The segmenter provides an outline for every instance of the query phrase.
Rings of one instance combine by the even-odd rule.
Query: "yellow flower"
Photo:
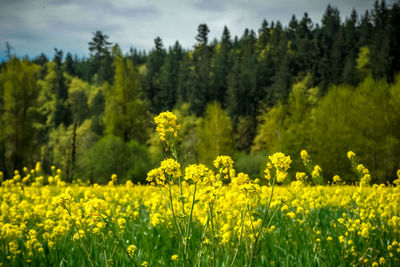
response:
[[[176,160],[172,159],[166,159],[161,162],[161,166],[160,167],[164,174],[169,175],[174,179],[177,178],[179,178],[181,175],[180,165]]]
[[[277,152],[270,156],[269,155],[269,159],[274,167],[278,170],[287,171],[290,167],[290,165],[292,162],[290,158],[290,156],[286,156],[282,153],[281,152]]]
[[[177,135],[177,130],[181,129],[180,128],[180,126],[177,122],[177,117],[171,112],[167,111],[161,113],[153,119],[157,125],[156,130],[159,134],[161,142],[162,141],[167,141],[167,143],[171,144],[173,138],[178,136]]]
[[[229,156],[221,155],[223,156],[219,156],[214,160],[213,164],[219,171],[222,176],[222,178],[228,179],[231,172],[232,169],[233,171],[233,163],[234,163],[231,157]]]
[[[305,182],[306,178],[306,173],[304,172],[296,172],[296,180],[303,182]]]
[[[213,176],[213,175],[212,171],[208,169],[205,165],[201,164],[192,164],[185,168],[185,173],[184,180],[190,180],[194,182],[195,183],[203,181],[205,177],[208,177]]]
[[[334,175],[333,177],[333,181],[334,183],[338,183],[341,182],[341,179],[339,175]]]
[[[365,168],[363,164],[358,164],[356,168],[358,172],[363,173],[363,172]]]
[[[112,174],[111,179],[112,183],[115,184],[116,184],[117,180],[117,175],[116,174]]]
[[[355,157],[355,153],[352,151],[348,151],[347,154],[348,159],[351,160]]]
[[[296,218],[295,217],[295,213],[293,212],[288,212],[286,215],[292,219]]]
[[[171,260],[173,261],[177,261],[178,260],[178,256],[179,255],[175,254],[171,256]]]
[[[127,249],[129,255],[132,256],[134,255],[136,248],[136,246],[132,244],[133,245],[129,245]]]
[[[161,162],[161,166],[159,168],[151,170],[147,173],[147,177],[146,180],[150,182],[155,182],[158,184],[165,184],[165,182],[170,182],[175,179],[181,177],[181,172],[179,163],[173,159],[166,159]]]
[[[283,172],[278,170],[276,174],[277,174],[277,182],[282,182],[286,179],[287,175],[287,172]]]
[[[270,180],[271,180],[271,173],[269,169],[268,168],[268,167],[264,170],[265,176],[264,175],[265,179]]]
[[[307,161],[309,156],[308,157],[308,152],[307,151],[303,149],[302,151],[301,149],[300,156],[303,161]]]
[[[313,178],[317,178],[321,175],[322,169],[319,165],[315,165],[311,175],[312,175]]]

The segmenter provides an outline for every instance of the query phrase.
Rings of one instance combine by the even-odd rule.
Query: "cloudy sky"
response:
[[[119,43],[124,52],[131,47],[149,50],[153,47],[153,41],[156,36],[160,36],[167,48],[177,40],[186,48],[192,47],[197,30],[197,26],[201,23],[207,23],[210,29],[210,39],[220,37],[224,25],[228,26],[232,36],[236,35],[240,36],[245,28],[258,30],[264,18],[270,21],[280,20],[286,26],[293,13],[298,18],[302,17],[304,12],[308,12],[314,23],[319,23],[328,4],[338,7],[341,13],[342,19],[346,18],[354,7],[360,14],[372,8],[374,0],[222,0],[0,0],[0,59],[5,57],[5,43],[9,42],[18,56],[28,55],[33,57],[43,52],[51,57],[55,47],[80,56],[88,55],[88,43],[96,30],[101,30],[110,37],[110,41]]]

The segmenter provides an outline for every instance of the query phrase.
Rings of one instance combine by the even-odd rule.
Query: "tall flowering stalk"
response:
[[[351,151],[348,151],[347,156],[348,158],[351,162],[353,170],[357,175],[359,179],[359,183],[360,187],[366,187],[370,185],[371,180],[371,176],[369,171],[363,164],[359,164],[355,153]]]
[[[178,234],[179,246],[181,250],[181,257],[174,255],[174,261],[182,259],[184,267],[190,265],[191,258],[188,251],[192,228],[193,211],[196,203],[196,197],[197,183],[200,178],[198,174],[194,172],[192,168],[187,169],[187,173],[184,177],[181,172],[181,166],[178,162],[177,147],[177,137],[180,126],[177,122],[177,117],[171,112],[167,111],[160,114],[153,119],[157,125],[156,130],[159,134],[160,139],[168,153],[169,151],[173,158],[168,158],[162,161],[159,168],[151,170],[148,174],[147,181],[157,184],[162,192],[168,200],[168,205]],[[180,210],[174,207],[175,194],[172,193],[175,189],[174,184],[179,188],[177,200],[181,207]],[[190,194],[189,181],[194,185],[194,191]],[[188,188],[189,196],[185,196],[184,192],[184,188]],[[191,201],[189,211],[184,205]],[[162,190],[165,189],[166,193]]]
[[[305,167],[308,173],[311,174],[311,180],[308,180],[309,176],[304,173],[304,174],[305,175],[301,174],[296,175],[296,179],[301,182],[305,184],[307,184],[322,185],[323,183],[322,168],[318,165],[314,165],[307,151],[303,149],[300,153],[300,156]]]
[[[176,161],[177,159],[177,150],[176,146],[177,142],[178,130],[180,129],[180,125],[177,123],[177,119],[176,115],[171,112],[167,111],[161,113],[153,119],[156,124],[156,130],[159,134],[160,139],[163,143],[167,151],[169,150]]]
[[[292,162],[290,156],[285,156],[281,151],[269,156],[269,161],[264,171],[265,177],[271,186],[271,192],[269,200],[266,208],[263,212],[262,217],[261,227],[256,235],[251,252],[251,256],[249,266],[253,266],[261,250],[262,244],[273,219],[279,210],[281,206],[280,204],[270,216],[271,203],[273,198],[274,190],[276,183],[282,183],[287,177],[287,172]]]

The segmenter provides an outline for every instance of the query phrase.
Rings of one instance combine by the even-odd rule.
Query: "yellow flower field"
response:
[[[236,263],[249,261],[248,256],[259,233],[265,234],[265,241],[260,252],[262,262],[295,264],[300,256],[303,262],[328,264],[339,259],[344,264],[399,264],[400,257],[400,187],[377,185],[369,187],[343,186],[307,186],[295,181],[291,186],[276,186],[271,204],[271,212],[279,209],[265,232],[260,232],[262,221],[262,208],[267,205],[271,195],[271,187],[248,182],[245,174],[237,174],[230,184],[220,184],[218,188],[197,184],[196,203],[192,212],[193,222],[192,238],[198,238],[190,249],[202,249],[201,261],[205,263],[210,260],[212,247],[216,243],[216,260],[218,265],[231,263],[239,238],[244,254]],[[53,185],[38,185],[24,186],[14,177],[15,184],[4,183],[0,190],[1,209],[0,226],[1,261],[4,266],[33,262],[45,264],[46,260],[54,264],[65,260],[67,265],[78,259],[84,264],[91,264],[85,261],[83,256],[86,250],[95,265],[111,260],[115,263],[129,263],[129,259],[117,242],[119,238],[137,265],[146,262],[151,265],[172,264],[171,256],[180,254],[179,247],[161,248],[165,255],[153,256],[153,248],[163,246],[154,239],[154,231],[158,231],[168,239],[175,239],[176,228],[167,197],[169,192],[165,186],[135,185],[129,182],[125,185],[89,186],[76,184],[68,185],[60,181]],[[195,186],[189,183],[183,183],[181,189],[177,184],[170,187],[176,219],[182,231],[190,210]],[[206,230],[209,213],[208,207],[212,202],[214,213],[214,234]],[[78,256],[68,259],[68,253],[73,247]],[[181,190],[183,198],[188,201],[180,202]],[[197,174],[187,173],[193,178]],[[303,244],[308,247],[298,247]],[[139,228],[144,232],[138,233]]]
[[[0,187],[0,266],[20,266],[24,265],[45,266],[203,266],[264,266],[268,265],[291,266],[345,266],[354,265],[377,266],[399,266],[400,260],[400,172],[393,185],[370,185],[369,169],[356,161],[356,155],[350,151],[348,157],[360,182],[355,185],[345,185],[337,175],[332,185],[318,185],[322,168],[313,164],[306,150],[301,151],[300,156],[308,172],[297,173],[293,178],[288,173],[292,159],[280,152],[268,156],[263,178],[253,180],[245,173],[236,173],[233,160],[228,156],[220,156],[215,159],[213,169],[201,164],[181,166],[176,155],[175,140],[179,127],[172,113],[161,114],[156,120],[161,139],[172,156],[162,161],[159,167],[148,172],[147,185],[135,185],[130,181],[120,184],[115,173],[107,185],[87,185],[78,180],[70,185],[62,181],[63,172],[53,167],[51,176],[44,176],[39,162],[33,170],[15,171],[13,179],[3,181]],[[295,181],[284,184],[289,178]]]

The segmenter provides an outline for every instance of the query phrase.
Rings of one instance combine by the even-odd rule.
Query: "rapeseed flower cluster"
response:
[[[287,171],[290,167],[291,162],[290,156],[285,156],[281,151],[269,156],[269,163],[268,161],[265,171],[264,169],[265,177],[266,179],[271,182],[271,180],[275,178],[272,178],[271,173],[271,171],[274,167],[275,171],[275,175],[276,179],[277,182],[281,183],[286,179],[287,175]]]
[[[161,113],[153,119],[157,126],[155,130],[159,133],[160,139],[160,140],[167,143],[171,141],[171,137],[177,137],[177,132],[180,128],[180,126],[177,122],[177,117],[171,112],[167,111]]]
[[[173,181],[180,178],[181,176],[180,164],[175,160],[173,159],[166,159],[161,162],[161,166],[159,168],[151,170],[148,174],[147,177],[147,181],[152,182],[154,182],[159,185],[163,185],[167,182],[168,183],[173,183]]]

